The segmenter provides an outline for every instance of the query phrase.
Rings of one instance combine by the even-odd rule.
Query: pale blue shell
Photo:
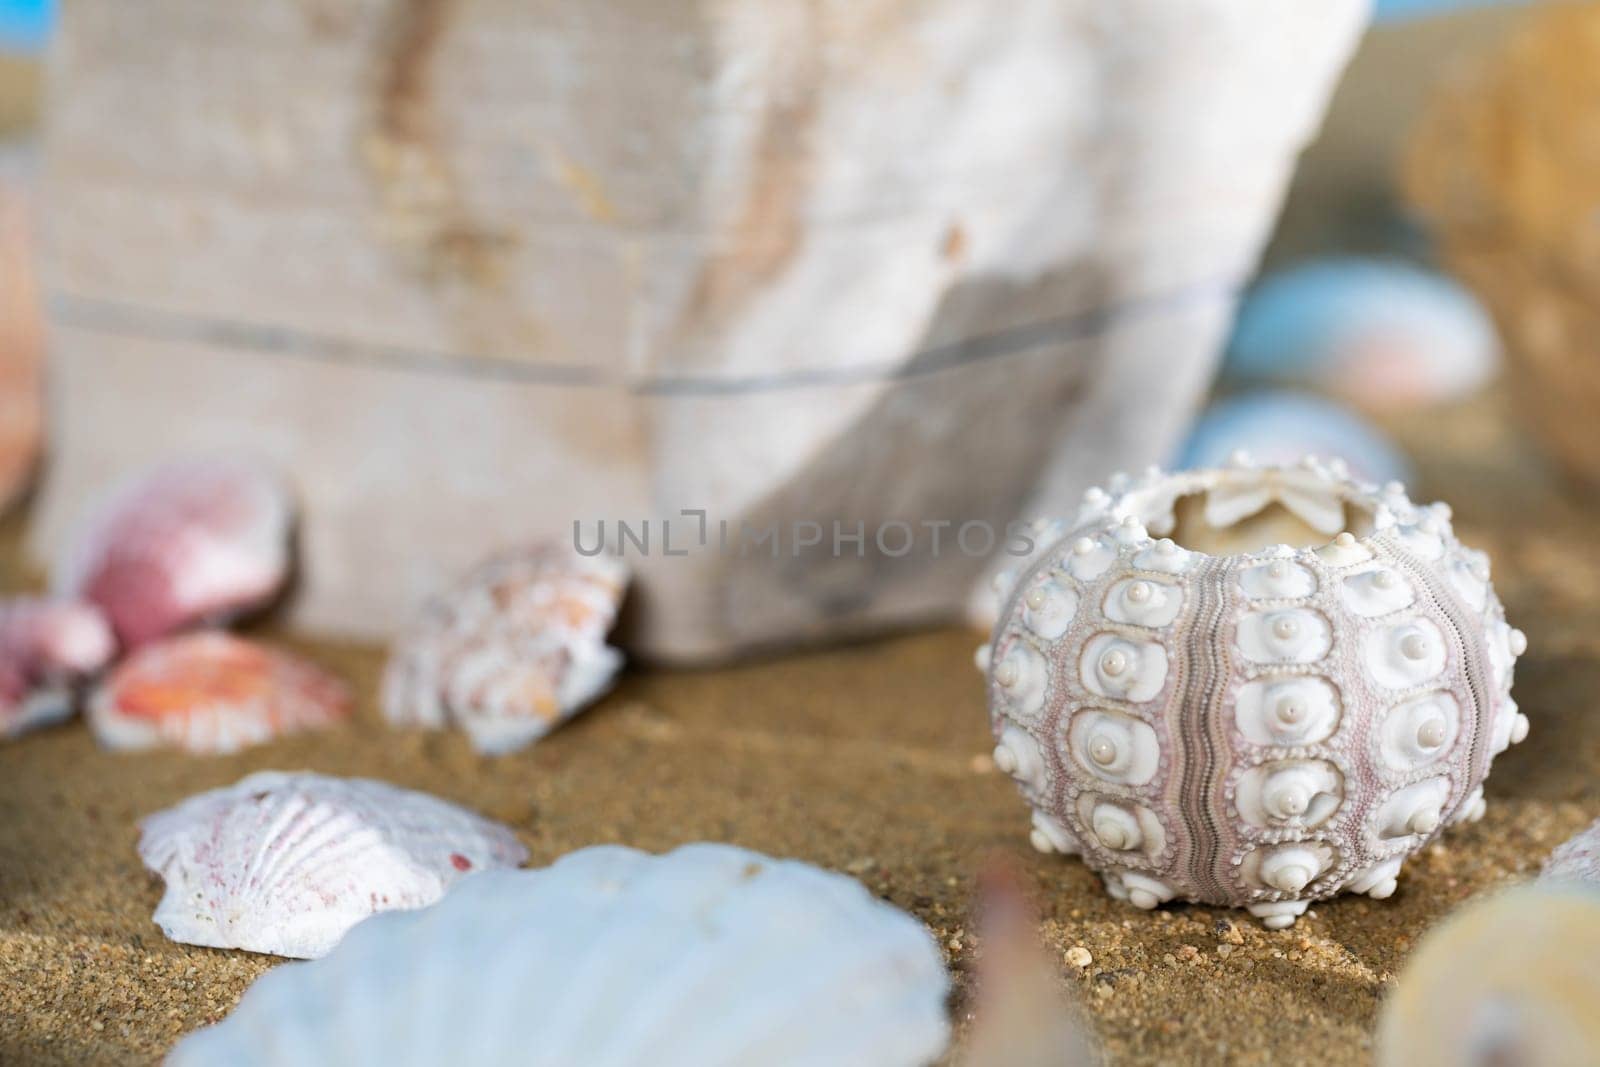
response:
[[[1411,464],[1400,450],[1382,432],[1361,417],[1326,399],[1288,391],[1261,391],[1215,402],[1197,421],[1173,465],[1177,470],[1224,466],[1235,452],[1242,450],[1262,464],[1293,464],[1307,454],[1345,460],[1354,476],[1377,484],[1392,480],[1411,482]]]
[[[779,861],[732,846],[700,844],[659,856],[610,845],[578,851],[541,870],[487,872],[466,877],[441,903],[419,911],[386,913],[360,924],[324,959],[279,967],[256,981],[227,1020],[179,1042],[168,1065],[403,1067],[410,1065],[584,1065],[588,1067],[731,1067],[736,1064],[907,1067],[936,1060],[947,1044],[947,975],[933,938],[917,920],[873,897],[855,880],[794,861]]]
[[[1267,276],[1242,302],[1224,361],[1223,380],[1235,384],[1306,384],[1374,406],[1395,407],[1449,400],[1468,395],[1492,377],[1499,365],[1500,346],[1490,317],[1466,289],[1446,277],[1398,261],[1337,258],[1315,261]],[[1388,388],[1388,375],[1408,383],[1404,391]]]

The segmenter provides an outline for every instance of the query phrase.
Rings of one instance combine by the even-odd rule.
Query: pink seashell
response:
[[[113,491],[70,544],[55,575],[59,592],[94,602],[105,611],[124,646],[133,647],[191,625],[231,617],[265,605],[283,587],[288,571],[291,506],[285,490],[274,477],[252,464],[237,460],[204,459],[176,461],[147,470]]]
[[[214,630],[175,637],[141,648],[114,669],[95,692],[87,712],[92,729],[103,744],[113,749],[139,749],[171,744],[201,754],[228,753],[287,733],[330,725],[351,713],[352,699],[347,685],[318,667],[285,653]]]
[[[378,912],[421,908],[438,901],[455,881],[472,871],[521,865],[529,855],[510,829],[435,797],[376,781],[270,771],[253,774],[233,785],[203,793],[142,821],[139,854],[145,865],[162,876],[167,886],[153,919],[176,942],[302,958],[322,957],[358,922]]]
[[[396,641],[382,682],[385,717],[396,724],[440,728],[451,722],[466,730],[476,750],[493,754],[513,750],[534,741],[605,691],[622,662],[620,653],[604,644],[626,585],[626,569],[613,558],[580,556],[568,547],[547,544],[494,556],[473,570],[457,587],[428,603],[416,624]]]
[[[108,663],[115,650],[115,641],[103,614],[92,605],[30,597],[19,597],[0,601],[0,737],[12,737],[30,729],[67,718],[72,712],[78,683]]]

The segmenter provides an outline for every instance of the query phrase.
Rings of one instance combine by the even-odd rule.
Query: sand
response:
[[[1532,872],[1555,844],[1599,814],[1600,725],[1590,703],[1600,680],[1600,560],[1591,537],[1597,515],[1510,433],[1497,397],[1466,408],[1411,422],[1400,433],[1421,457],[1423,492],[1453,501],[1462,538],[1492,552],[1496,584],[1531,647],[1519,667],[1516,695],[1533,722],[1531,738],[1496,762],[1484,821],[1455,831],[1410,863],[1390,901],[1345,898],[1317,905],[1290,931],[1267,932],[1242,913],[1184,905],[1145,914],[1110,900],[1078,860],[1035,855],[1026,845],[1027,812],[1008,781],[992,770],[980,682],[970,660],[978,635],[954,628],[704,672],[631,671],[602,703],[531,749],[499,759],[477,758],[459,735],[391,732],[378,719],[373,702],[381,650],[297,641],[267,625],[256,632],[291,644],[358,684],[363,704],[353,725],[223,758],[101,752],[80,722],[0,746],[0,1062],[114,1063],[155,1061],[183,1033],[221,1018],[273,958],[170,944],[149,919],[162,890],[134,855],[138,817],[265,767],[372,776],[433,792],[510,823],[542,864],[576,847],[614,841],[657,851],[695,840],[722,840],[848,872],[930,925],[957,978],[956,1016],[964,1012],[977,945],[968,920],[974,872],[995,849],[1018,856],[1041,906],[1043,935],[1115,1063],[1361,1063],[1369,1060],[1375,1011],[1420,933],[1468,896]],[[12,590],[36,580],[20,564],[20,519],[0,529],[0,581]]]

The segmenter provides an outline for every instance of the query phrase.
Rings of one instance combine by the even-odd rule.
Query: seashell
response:
[[[1540,880],[1580,882],[1595,887],[1600,887],[1600,819],[1574,835],[1551,853],[1541,871]]]
[[[271,740],[278,735],[327,726],[350,715],[353,701],[348,686],[319,667],[287,653],[217,631],[202,631],[144,645],[121,663],[99,684],[89,703],[88,720],[100,743],[112,749],[142,749],[166,745],[201,754],[222,754]]]
[[[37,727],[59,721],[72,714],[79,684],[110,661],[116,644],[104,616],[93,605],[31,597],[0,599],[0,737],[8,738]]]
[[[1115,895],[1147,908],[1174,898],[1249,908],[1273,927],[1288,926],[1310,901],[1349,891],[1388,896],[1404,860],[1452,822],[1478,818],[1491,758],[1526,735],[1527,724],[1510,695],[1512,667],[1526,639],[1509,625],[1489,583],[1487,559],[1456,542],[1445,506],[1415,507],[1397,482],[1382,488],[1353,479],[1340,461],[1257,467],[1241,455],[1232,466],[1130,479],[1018,577],[985,656],[996,767],[1014,778],[1034,812],[1029,836],[1040,851],[1081,854]],[[1039,589],[1074,609],[1068,622],[1039,626]]]
[[[148,469],[112,491],[72,539],[54,574],[56,588],[61,594],[92,601],[104,610],[122,644],[130,648],[198,623],[224,620],[266,605],[279,591],[287,578],[291,506],[284,488],[262,469],[240,460],[201,459],[176,461]]]
[[[939,950],[923,926],[842,875],[724,845],[694,844],[659,857],[612,845],[583,849],[539,870],[483,873],[467,879],[437,905],[424,911],[379,916],[358,926],[325,960],[277,968],[257,980],[227,1019],[178,1043],[168,1067],[205,1064],[388,1067],[447,1063],[707,1067],[804,1064],[881,1067],[930,1063],[949,1040],[945,1008],[948,980]]]
[[[522,864],[528,854],[510,829],[431,796],[377,781],[265,770],[234,784],[197,795],[141,821],[140,858],[167,883],[153,919],[170,939],[183,943],[309,959],[326,954],[352,926],[379,912],[427,907],[468,872]]]
[[[1359,258],[1331,258],[1311,262],[1270,275],[1242,301],[1221,374],[1230,383],[1308,385],[1374,413],[1400,411],[1462,398],[1480,389],[1498,370],[1501,348],[1492,320],[1470,292],[1452,279],[1402,262]]]
[[[1600,1040],[1600,967],[1600,898],[1591,887],[1539,883],[1509,889],[1471,902],[1427,932],[1382,1005],[1377,1034],[1377,1063],[1382,1067],[1503,1064],[1592,1065]]]
[[[1289,391],[1260,391],[1235,396],[1215,402],[1197,419],[1174,465],[1181,470],[1225,466],[1232,455],[1243,450],[1259,463],[1291,465],[1307,454],[1343,457],[1353,475],[1370,482],[1407,481],[1413,472],[1409,460],[1382,432],[1360,416],[1326,399]]]
[[[545,544],[492,557],[473,570],[454,589],[428,603],[416,624],[395,642],[383,679],[382,705],[386,717],[394,724],[440,728],[451,722],[465,730],[478,752],[502,753],[530,744],[607,690],[623,659],[619,651],[604,645],[626,585],[626,569],[615,558],[581,556],[567,546]]]

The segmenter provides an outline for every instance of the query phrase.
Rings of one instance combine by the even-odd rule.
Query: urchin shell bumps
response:
[[[1455,541],[1447,507],[1415,507],[1397,482],[1380,488],[1351,480],[1341,463],[1256,468],[1243,458],[1230,468],[1115,478],[1108,490],[1090,489],[1073,529],[1018,577],[1002,579],[1006,603],[986,656],[996,766],[1014,778],[1034,810],[1033,844],[1042,850],[1081,854],[1114,895],[1147,908],[1174,898],[1249,908],[1270,926],[1288,926],[1310,901],[1346,891],[1388,896],[1404,859],[1452,822],[1482,815],[1482,782],[1493,756],[1524,736],[1528,725],[1510,697],[1513,664],[1526,640],[1508,625],[1488,580],[1487,559]],[[1263,515],[1269,504],[1328,540],[1303,547],[1253,544],[1239,553],[1191,551],[1160,535],[1175,531],[1182,501],[1203,503],[1183,513],[1216,535]]]

